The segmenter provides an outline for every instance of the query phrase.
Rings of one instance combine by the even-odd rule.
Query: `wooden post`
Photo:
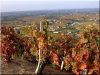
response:
[[[36,74],[40,73],[42,64],[41,63],[41,50],[39,48],[38,56],[39,54],[39,59],[37,68],[36,69],[35,74]],[[40,32],[44,31],[43,30],[42,20],[41,22],[40,20]]]
[[[61,65],[61,70],[63,70],[64,63],[63,59]]]
[[[38,65],[36,69],[35,74],[38,74],[39,73],[39,69],[41,64],[41,52],[39,48],[39,58]]]
[[[43,30],[42,20],[41,22],[40,20],[40,32],[44,31]]]

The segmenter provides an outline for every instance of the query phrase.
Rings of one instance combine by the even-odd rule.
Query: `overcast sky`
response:
[[[26,10],[24,11],[31,10],[45,10],[60,9],[73,9],[88,8],[99,8],[99,0],[0,0],[1,6],[2,7],[0,7],[2,12],[17,11],[23,11]]]

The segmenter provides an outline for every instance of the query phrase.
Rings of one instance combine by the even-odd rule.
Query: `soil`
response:
[[[33,63],[25,60],[21,58],[16,58],[18,59],[12,60],[12,62],[8,63],[5,62],[3,58],[0,62],[1,64],[1,74],[36,74],[34,73],[37,66],[37,63]],[[52,74],[50,75],[58,74],[62,75],[71,74],[66,72],[67,71],[61,71],[53,68],[49,65],[46,65],[42,73],[43,74]]]

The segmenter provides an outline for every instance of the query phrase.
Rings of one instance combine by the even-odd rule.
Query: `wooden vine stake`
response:
[[[38,51],[39,59],[38,63],[35,73],[36,74],[40,73],[39,70],[40,72],[41,62],[41,51],[39,47],[39,53]],[[40,32],[44,31],[43,30],[42,20],[41,22],[40,20]]]

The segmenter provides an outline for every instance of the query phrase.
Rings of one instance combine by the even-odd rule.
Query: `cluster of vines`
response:
[[[60,69],[61,65],[61,62],[64,61],[64,65],[63,70],[66,70],[68,72],[72,72],[76,74],[82,74],[84,70],[87,70],[88,75],[89,74],[94,74],[92,73],[99,74],[100,72],[99,73],[100,68],[99,62],[100,39],[100,32],[99,32],[96,30],[91,30],[87,32],[80,32],[79,34],[80,36],[76,38],[72,35],[66,35],[62,33],[60,38],[59,39],[55,39],[55,37],[51,36],[48,37],[48,41],[46,41],[47,39],[47,37],[45,33],[44,32],[40,32],[36,30],[32,31],[30,35],[32,36],[30,37],[26,36],[21,39],[19,35],[15,33],[12,27],[2,27],[1,34],[2,32],[1,45],[1,51],[3,55],[3,56],[7,61],[11,61],[12,55],[22,53],[27,60],[35,62],[36,61],[38,61],[38,50],[41,49],[41,53],[42,57],[41,60],[46,63],[51,63],[54,68],[56,69]]]

